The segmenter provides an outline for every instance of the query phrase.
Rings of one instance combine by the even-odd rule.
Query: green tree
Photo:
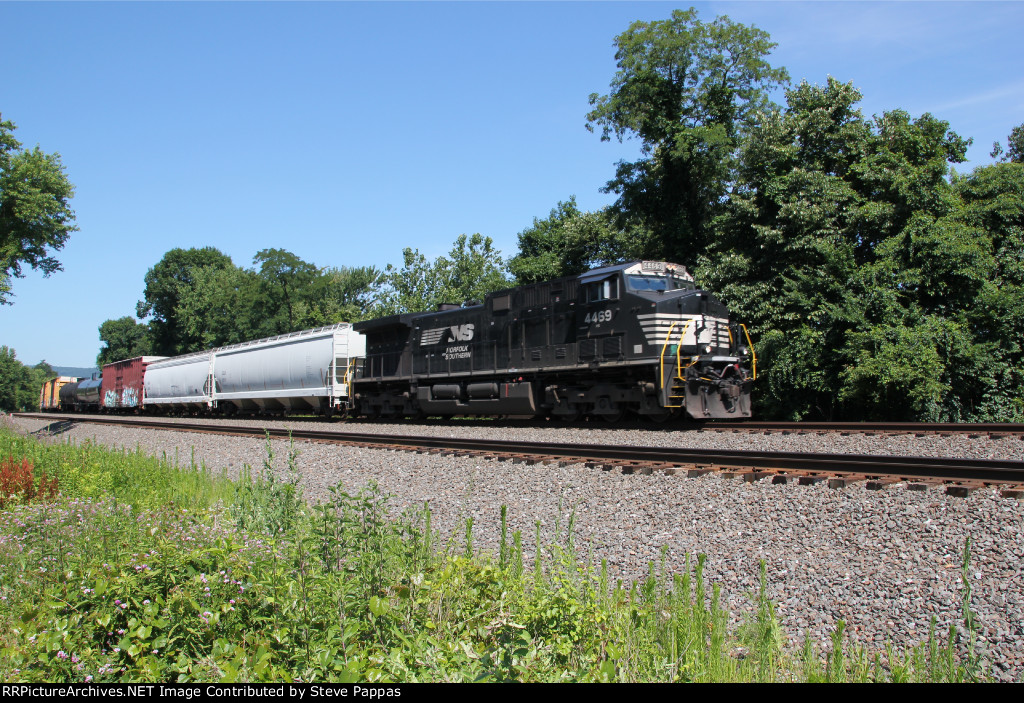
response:
[[[43,382],[57,378],[59,375],[47,361],[42,360],[32,367],[34,371],[38,372]]]
[[[1002,156],[1001,161],[1015,163],[1024,163],[1024,123],[1013,128],[1008,138],[1008,148],[1005,154],[1002,147],[998,141],[994,143],[991,155],[994,158]]]
[[[735,189],[724,212],[716,220],[713,237],[694,274],[699,282],[726,300],[738,318],[749,325],[757,345],[760,362],[758,391],[759,413],[796,419],[808,416],[835,417],[843,361],[833,351],[844,346],[847,331],[854,323],[843,303],[856,262],[857,228],[851,223],[860,201],[850,174],[868,148],[872,128],[856,106],[862,96],[853,86],[831,79],[825,87],[803,83],[787,92],[787,109],[768,112],[743,145]]]
[[[408,312],[432,311],[441,303],[460,303],[483,300],[487,293],[507,287],[510,282],[506,275],[504,263],[491,238],[476,234],[468,236],[464,234],[458,237],[447,257],[441,256],[431,263],[417,250],[407,248],[403,250],[403,266],[399,268],[389,264],[383,275],[383,287],[373,314],[379,316]]]
[[[992,272],[980,286],[968,313],[968,322],[978,350],[975,376],[965,384],[975,392],[968,407],[973,418],[979,421],[1024,422],[1024,162],[1007,162],[976,169],[970,176],[956,181],[954,185],[964,204],[959,214],[966,227],[984,234],[983,242],[992,256]]]
[[[221,269],[233,268],[234,264],[229,257],[213,247],[184,249],[176,248],[169,251],[162,258],[145,276],[144,300],[138,302],[136,312],[139,319],[151,318],[149,322],[153,354],[171,356],[203,349],[202,336],[197,334],[194,324],[186,331],[186,320],[182,319],[179,309],[180,300],[194,285],[196,272],[204,268]]]
[[[16,359],[16,351],[6,346],[0,346],[0,412],[13,412],[37,409],[42,385],[46,381],[56,376],[51,367],[43,362],[32,368],[26,366]]]
[[[322,269],[283,249],[263,249],[255,255],[252,268],[235,267],[227,256],[212,248],[169,251],[146,276],[146,299],[138,304],[139,316],[151,315],[148,353],[174,355],[261,338],[344,321],[353,321],[367,317],[382,273],[370,267]],[[128,332],[118,327],[110,332]]]
[[[271,334],[281,334],[298,330],[307,327],[309,305],[305,297],[314,281],[322,274],[318,267],[283,249],[264,249],[257,253],[253,260],[254,266],[260,266],[257,272],[261,284],[263,312]]]
[[[194,342],[194,350],[223,346],[279,334],[278,324],[282,321],[278,309],[269,309],[265,297],[264,282],[255,271],[233,266],[225,268],[203,267],[194,272],[192,283],[180,298],[177,309],[184,336]]]
[[[99,326],[99,338],[104,345],[98,354],[96,361],[97,366],[101,367],[111,362],[150,354],[151,344],[148,325],[144,323],[139,323],[129,315],[121,318],[107,320]]]
[[[710,226],[732,182],[735,155],[744,133],[756,125],[771,103],[768,98],[769,90],[788,81],[787,71],[771,67],[766,58],[775,45],[766,32],[718,16],[711,24],[698,21],[696,9],[676,10],[668,21],[636,22],[615,39],[618,70],[608,95],[591,94],[587,128],[602,127],[602,139],[635,137],[640,140],[643,157],[634,162],[620,162],[605,191],[619,194],[615,209],[623,218],[636,220],[651,232],[647,256],[693,265],[708,243]]]
[[[325,325],[341,322],[355,322],[369,318],[383,278],[383,272],[371,266],[365,267],[350,267],[326,268],[314,281],[311,287],[309,298],[312,304],[309,320],[314,325]]]
[[[619,229],[615,224],[615,218],[609,210],[594,212],[580,212],[574,196],[567,201],[558,203],[545,220],[534,218],[533,225],[518,234],[519,253],[509,261],[509,269],[519,284],[532,283],[582,273],[592,268],[642,257],[646,247],[646,232],[639,228]]]
[[[21,143],[12,136],[16,128],[13,122],[0,119],[0,304],[9,304],[13,278],[23,277],[22,265],[26,265],[48,276],[63,269],[60,263],[50,252],[62,250],[71,232],[77,230],[74,211],[68,205],[74,194],[74,187],[68,179],[59,153],[45,154],[38,146],[30,150],[23,149]]]
[[[992,272],[991,254],[977,230],[958,220],[958,199],[948,179],[949,163],[963,161],[968,142],[949,130],[949,125],[927,114],[915,119],[898,109],[869,121],[856,108],[861,96],[852,85],[830,79],[826,86],[802,85],[787,91],[787,109],[766,115],[744,145],[736,185],[695,274],[700,282],[720,294],[751,327],[760,342],[761,413],[790,417],[925,419],[953,418],[950,409],[962,404],[961,391],[980,358],[964,314]]]

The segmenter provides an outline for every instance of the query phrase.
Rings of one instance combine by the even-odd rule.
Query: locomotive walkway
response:
[[[303,440],[380,449],[463,455],[535,465],[544,463],[581,464],[606,470],[619,469],[627,473],[697,476],[716,471],[748,482],[769,478],[775,483],[813,484],[823,482],[836,489],[862,480],[868,489],[877,490],[900,482],[911,490],[923,490],[933,486],[943,487],[948,495],[964,496],[981,487],[997,488],[1004,497],[1024,498],[1024,461],[921,457],[721,450],[551,443],[330,431],[168,421],[117,417],[91,417],[26,413],[19,416],[56,421],[47,429],[57,434],[70,424],[83,423],[109,424],[150,429]],[[714,431],[729,429],[716,423]],[[1007,428],[999,425],[999,437]],[[975,428],[976,432],[997,432]],[[811,432],[818,428],[803,426]]]

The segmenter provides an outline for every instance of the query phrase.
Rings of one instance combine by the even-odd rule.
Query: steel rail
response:
[[[932,423],[910,422],[822,422],[800,421],[716,421],[699,426],[705,430],[734,430],[788,432],[837,432],[860,433],[950,433],[1005,434],[1024,434],[1024,424],[1014,423]]]
[[[925,478],[1007,484],[1024,484],[1024,461],[993,459],[969,459],[911,456],[855,455],[797,452],[777,452],[574,444],[364,433],[198,423],[169,422],[149,420],[47,416],[55,420],[138,427],[142,428],[246,436],[268,436],[280,439],[289,438],[322,442],[489,453],[554,457],[633,465],[641,463],[692,466],[739,467],[753,469],[910,478]]]
[[[906,434],[987,434],[997,436],[1015,435],[1024,437],[1024,423],[933,423],[911,422],[865,422],[717,420],[703,422],[682,420],[661,425],[654,425],[637,420],[622,422],[621,428],[640,426],[651,431],[730,431],[795,433],[826,432],[873,434],[883,433]],[[95,416],[67,415],[59,413],[14,413],[15,416],[28,417],[41,419],[59,417],[82,419]],[[493,418],[463,417],[458,422],[466,426],[479,425],[494,426]],[[501,424],[536,426],[544,426],[545,422],[526,419],[505,419]],[[286,419],[300,423],[323,423],[323,417],[292,416]],[[442,421],[429,419],[420,421],[406,420],[410,427],[420,424],[435,425]],[[619,425],[596,421],[591,427],[603,429],[616,429]],[[363,420],[351,420],[347,423],[358,426]]]

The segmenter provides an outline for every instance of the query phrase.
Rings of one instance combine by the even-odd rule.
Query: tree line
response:
[[[0,411],[21,411],[34,410],[39,407],[41,390],[44,383],[59,376],[45,360],[29,367],[18,360],[15,350],[3,344],[0,348]]]
[[[170,250],[145,276],[144,299],[136,305],[136,314],[142,322],[131,316],[105,321],[98,330],[104,346],[97,357],[97,365],[144,354],[175,355],[346,321],[353,322],[404,312],[433,309],[441,302],[462,303],[472,299],[481,300],[488,292],[510,284],[504,263],[490,238],[478,234],[458,236],[450,253],[430,261],[417,250],[405,248],[402,266],[389,265],[382,270],[372,267],[320,267],[280,248],[258,251],[250,268],[237,267],[228,256],[213,247]]]
[[[608,208],[585,213],[570,196],[518,234],[518,251],[507,260],[480,234],[458,236],[449,254],[430,261],[416,249],[405,249],[398,266],[322,268],[277,248],[257,252],[250,268],[239,267],[217,249],[172,249],[146,274],[144,297],[133,316],[103,322],[99,363],[144,353],[176,354],[319,325],[435,308],[437,303],[478,300],[494,289],[582,272],[595,266],[642,258],[685,263],[701,286],[717,294],[752,331],[760,360],[755,411],[763,417],[945,421],[1024,421],[1024,124],[1011,129],[1006,148],[994,144],[991,163],[964,175],[955,171],[971,143],[931,113],[915,116],[898,108],[867,117],[860,108],[861,95],[854,85],[829,78],[826,85],[792,84],[786,70],[768,63],[774,45],[767,32],[720,17],[703,23],[692,8],[660,21],[636,22],[615,38],[617,69],[606,94],[592,93],[585,125],[603,140],[635,138],[641,146],[637,160],[618,163],[603,189],[616,197]]]

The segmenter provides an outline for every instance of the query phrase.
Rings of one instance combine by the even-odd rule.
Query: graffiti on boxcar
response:
[[[121,407],[137,407],[139,404],[138,389],[131,387],[123,389],[121,399]]]

